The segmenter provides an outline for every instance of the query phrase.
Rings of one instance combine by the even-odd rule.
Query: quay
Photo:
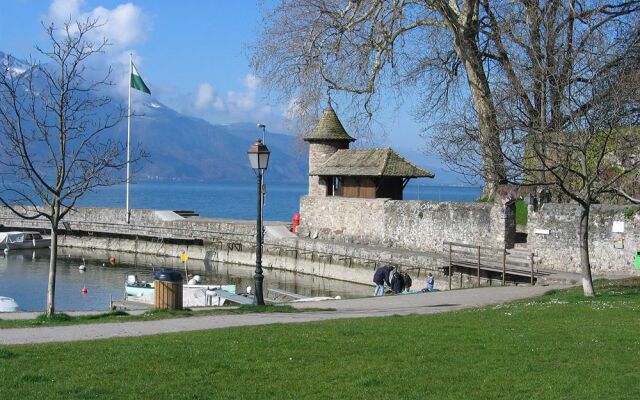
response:
[[[133,254],[177,258],[183,251],[192,259],[214,264],[218,262],[245,265],[255,265],[255,225],[253,221],[231,220],[201,217],[196,214],[163,210],[133,209],[129,225],[125,223],[125,209],[81,208],[69,214],[63,221],[59,234],[59,247],[126,252]],[[444,247],[441,252],[412,250],[394,247],[343,242],[299,236],[289,232],[289,224],[282,222],[265,222],[265,239],[263,251],[263,266],[268,269],[282,270],[370,285],[374,270],[383,264],[392,264],[410,273],[414,281],[414,288],[422,288],[429,271],[436,277],[436,288],[443,290],[465,287],[492,286],[507,284],[531,284],[530,264],[510,264],[506,283],[503,271],[495,268],[488,253],[484,247],[480,268],[475,264],[468,265],[461,262],[450,267],[451,256]],[[12,215],[8,209],[0,207],[0,230],[37,230],[47,233],[49,221],[42,219],[24,220]],[[579,278],[576,274],[553,271],[541,271],[536,268],[534,280],[540,283],[577,283]]]

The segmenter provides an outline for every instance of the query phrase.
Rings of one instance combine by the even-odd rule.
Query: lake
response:
[[[256,215],[256,203],[257,189],[255,184],[247,183],[195,183],[173,182],[143,182],[130,185],[130,208],[137,208],[176,210],[192,210],[203,216],[209,217],[254,220]],[[294,213],[298,212],[300,196],[306,195],[308,188],[307,183],[271,183],[266,181],[267,192],[264,211],[266,220],[279,221],[290,221]],[[446,186],[432,186],[413,183],[405,187],[404,196],[406,200],[461,201],[475,201],[480,195],[482,189],[478,187]],[[106,207],[125,208],[125,185],[117,185],[89,193],[79,201],[79,207]]]

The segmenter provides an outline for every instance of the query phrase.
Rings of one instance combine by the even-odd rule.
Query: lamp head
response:
[[[260,139],[257,139],[255,143],[251,145],[247,152],[252,168],[257,172],[267,169],[270,155],[270,152],[266,145],[264,145]]]

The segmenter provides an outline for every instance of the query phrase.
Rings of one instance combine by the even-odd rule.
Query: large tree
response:
[[[327,84],[350,99],[350,110],[359,122],[371,118],[382,102],[393,93],[402,101],[407,93],[419,94],[425,102],[416,112],[431,115],[431,106],[445,108],[451,95],[470,94],[470,103],[476,128],[474,138],[480,159],[471,162],[485,180],[485,195],[492,196],[496,185],[505,179],[495,107],[483,59],[479,0],[448,1],[444,0],[418,1],[391,0],[351,1],[345,0],[283,0],[264,18],[264,29],[254,49],[252,64],[265,83],[286,99],[294,99],[296,110],[313,114],[317,111]],[[457,85],[461,76],[466,77],[466,89],[460,89]]]
[[[89,61],[105,51],[107,39],[92,40],[100,24],[98,20],[89,19],[73,23],[69,22],[58,28],[53,25],[45,27],[49,48],[35,47],[42,62],[30,61],[28,66],[17,65],[11,56],[1,65],[0,76],[0,172],[2,176],[0,191],[0,201],[21,218],[30,219],[47,218],[51,231],[50,263],[47,296],[46,315],[51,316],[55,310],[55,295],[58,231],[59,223],[85,193],[97,187],[123,182],[121,170],[127,163],[123,159],[123,147],[121,141],[108,138],[107,134],[124,116],[122,108],[110,106],[112,100],[103,89],[111,84],[109,80],[110,69],[100,72],[93,69]]]
[[[638,51],[640,47],[640,2],[634,1],[609,3],[604,1],[521,0],[512,2],[496,3],[483,0],[487,34],[491,41],[487,49],[488,56],[495,61],[496,71],[492,82],[503,139],[503,148],[510,181],[518,184],[542,187],[567,201],[577,203],[580,207],[578,243],[585,296],[594,296],[589,255],[589,218],[591,206],[608,198],[612,194],[624,194],[627,187],[639,186],[637,169],[640,165],[640,111],[638,99]]]

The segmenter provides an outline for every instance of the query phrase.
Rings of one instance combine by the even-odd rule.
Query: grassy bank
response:
[[[33,319],[17,320],[8,319],[4,320],[0,319],[0,329],[17,328],[24,328],[101,323],[143,321],[148,321],[173,318],[184,318],[197,316],[218,315],[229,315],[249,313],[282,313],[299,312],[328,311],[331,309],[297,309],[288,305],[272,305],[262,306],[242,305],[237,307],[223,307],[219,308],[194,310],[190,309],[178,310],[150,310],[142,314],[136,315],[121,311],[116,311],[91,315],[72,316],[64,313],[57,313],[51,317],[47,317],[43,314]]]
[[[598,298],[582,298],[580,289],[550,294],[536,300],[466,311],[425,316],[394,317],[238,328],[147,337],[62,344],[0,347],[0,398],[127,398],[136,399],[159,398],[290,399],[358,399],[381,398],[426,399],[637,399],[640,395],[640,279],[613,282],[597,281]]]

